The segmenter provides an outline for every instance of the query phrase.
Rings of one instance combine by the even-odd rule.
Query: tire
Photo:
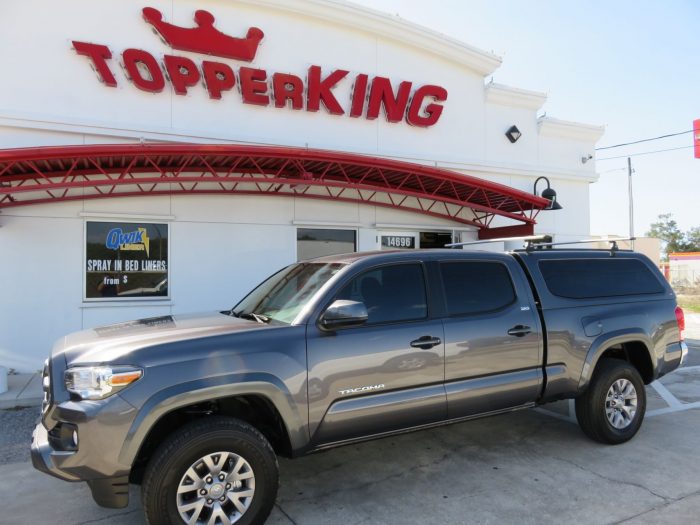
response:
[[[643,381],[638,371],[626,361],[606,358],[601,360],[595,370],[591,381],[587,389],[575,402],[577,420],[584,433],[590,438],[598,442],[608,444],[621,444],[631,439],[638,431],[643,421],[646,408],[646,393]],[[634,410],[632,394],[636,395],[636,406]],[[632,385],[634,392],[627,386]]]
[[[197,513],[199,517],[197,523],[207,523],[213,515],[224,516],[237,525],[258,525],[264,523],[271,511],[275,501],[278,487],[278,467],[276,455],[266,438],[257,430],[246,422],[231,418],[209,416],[186,425],[165,440],[156,451],[147,465],[142,484],[142,500],[147,523],[151,525],[173,525],[187,522],[181,513],[189,520]],[[227,524],[226,520],[215,519],[211,522]],[[205,496],[199,491],[207,491]]]

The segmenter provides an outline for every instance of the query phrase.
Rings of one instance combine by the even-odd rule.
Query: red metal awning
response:
[[[367,204],[398,209],[451,220],[479,228],[479,238],[532,234],[536,214],[547,206],[548,200],[500,184],[438,168],[382,158],[330,151],[268,146],[177,144],[84,145],[0,150],[0,209],[13,207],[74,200],[176,194],[217,194],[287,196]],[[511,219],[514,224],[495,228],[490,227],[495,216]]]

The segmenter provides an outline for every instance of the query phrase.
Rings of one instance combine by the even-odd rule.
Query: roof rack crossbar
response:
[[[623,241],[633,241],[637,239],[634,237],[626,237],[622,238],[610,238],[588,239],[574,241],[550,243],[538,243],[534,244],[529,241],[525,251],[531,251],[537,249],[557,246],[577,244],[585,244],[599,242],[607,242],[611,243],[610,250],[613,256],[615,252],[619,251],[618,242]]]

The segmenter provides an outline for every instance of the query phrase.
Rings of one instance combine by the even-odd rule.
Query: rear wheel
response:
[[[617,359],[603,359],[598,365],[588,388],[576,401],[576,415],[580,426],[586,435],[598,442],[609,444],[619,444],[630,440],[638,431],[644,418],[646,407],[646,394],[643,381],[638,371],[628,362]]]
[[[149,463],[145,473],[142,488],[143,505],[149,525],[168,525],[182,523],[193,525],[251,525],[264,523],[274,504],[278,483],[278,468],[275,454],[265,437],[252,426],[236,419],[209,417],[190,424],[177,431],[160,446]]]

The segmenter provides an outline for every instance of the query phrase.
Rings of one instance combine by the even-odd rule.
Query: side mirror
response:
[[[368,320],[368,314],[366,306],[361,302],[349,300],[336,300],[329,306],[321,316],[320,321],[321,328],[328,330],[335,330],[333,329],[362,325]]]

